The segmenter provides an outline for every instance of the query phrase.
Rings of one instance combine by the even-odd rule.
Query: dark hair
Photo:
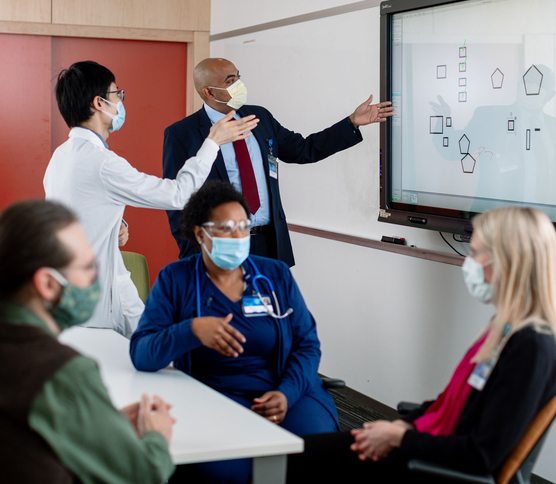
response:
[[[58,232],[73,223],[78,222],[76,216],[67,208],[61,204],[43,200],[29,200],[13,204],[4,210],[0,217],[0,298],[10,298],[16,295],[32,278],[37,269],[42,267],[63,268],[71,262],[74,256],[57,237]]]
[[[209,220],[214,209],[223,204],[231,202],[238,202],[244,209],[249,218],[250,212],[249,207],[243,195],[234,188],[230,183],[216,180],[205,183],[196,193],[194,193],[191,197],[182,212],[181,223],[182,236],[189,241],[196,245],[197,243],[193,230],[195,226],[200,226]]]
[[[59,110],[68,126],[71,128],[78,126],[92,117],[93,113],[91,107],[91,103],[96,96],[100,96],[106,99],[111,83],[115,82],[115,77],[111,71],[105,67],[93,61],[83,61],[75,63],[68,69],[62,70],[58,76],[56,87],[56,98]]]

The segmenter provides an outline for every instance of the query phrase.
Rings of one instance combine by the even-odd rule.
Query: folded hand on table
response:
[[[172,427],[176,421],[170,414],[171,405],[166,403],[159,397],[155,395],[152,402],[150,398],[147,394],[143,394],[140,402],[129,406],[121,410],[127,415],[131,414],[135,416],[135,406],[138,406],[136,417],[136,422],[134,425],[139,436],[141,437],[146,433],[152,431],[156,431],[163,435],[169,445],[172,433]],[[134,407],[131,411],[125,409],[130,409],[130,407]]]

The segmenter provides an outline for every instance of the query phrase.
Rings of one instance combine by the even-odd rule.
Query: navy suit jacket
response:
[[[362,141],[362,136],[347,118],[320,132],[311,135],[306,138],[281,126],[268,110],[259,106],[245,105],[237,111],[241,118],[254,113],[260,121],[253,133],[260,147],[270,199],[270,216],[276,233],[277,258],[290,266],[294,266],[294,259],[284,211],[281,202],[278,180],[270,176],[268,160],[269,150],[269,140],[272,140],[272,153],[283,162],[301,164],[317,162],[337,152],[350,147]],[[174,179],[186,160],[195,155],[208,135],[212,124],[204,108],[170,126],[164,131],[163,162],[163,177]],[[181,238],[179,223],[180,211],[167,211],[172,233],[180,249],[180,260],[199,250]],[[230,182],[221,152],[219,152],[207,180],[221,180]]]

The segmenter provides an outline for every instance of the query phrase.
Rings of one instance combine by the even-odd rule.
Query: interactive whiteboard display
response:
[[[554,74],[556,61],[556,3],[552,0],[468,0],[435,6],[424,6],[423,2],[383,2],[381,6],[383,35],[384,92],[391,98],[396,109],[393,119],[383,131],[382,144],[384,159],[381,202],[383,209],[395,209],[424,215],[401,217],[402,222],[438,229],[437,224],[426,214],[466,220],[476,213],[507,204],[531,205],[540,208],[556,222],[556,134]],[[382,218],[390,218],[387,213],[381,213]]]

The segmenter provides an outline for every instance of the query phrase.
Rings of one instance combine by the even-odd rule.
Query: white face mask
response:
[[[222,88],[207,86],[212,89],[227,90],[231,97],[231,98],[228,102],[216,100],[214,101],[221,103],[226,104],[235,110],[241,108],[247,101],[247,91],[246,87],[240,79],[227,88]]]
[[[478,299],[483,303],[487,303],[491,302],[492,296],[492,286],[484,280],[484,265],[492,264],[490,261],[482,265],[470,256],[467,256],[462,266],[463,277],[469,292],[472,296]]]

